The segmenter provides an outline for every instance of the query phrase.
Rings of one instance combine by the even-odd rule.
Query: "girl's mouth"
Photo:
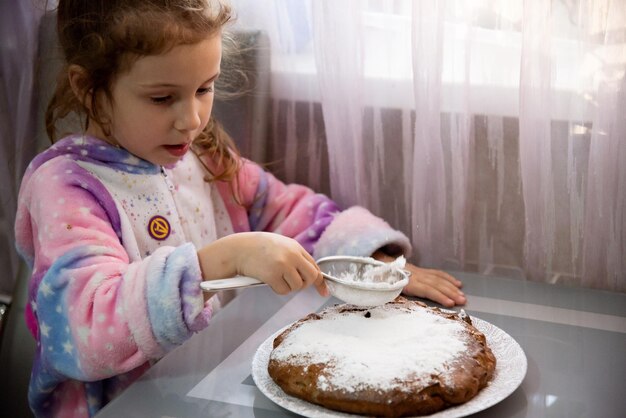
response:
[[[164,148],[171,154],[176,157],[181,157],[188,151],[190,143],[183,143],[185,144],[171,145],[164,145]]]

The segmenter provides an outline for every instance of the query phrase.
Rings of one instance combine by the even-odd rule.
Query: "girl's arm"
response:
[[[31,329],[40,341],[40,366],[46,368],[50,377],[62,375],[81,380],[97,380],[129,371],[150,360],[156,359],[206,325],[211,313],[205,309],[198,283],[201,277],[195,248],[191,245],[176,247],[163,247],[138,262],[131,262],[122,242],[121,226],[113,200],[104,187],[83,169],[68,159],[42,166],[32,175],[26,177],[21,190],[16,227],[17,244],[20,251],[30,263],[33,271],[30,285],[27,317],[31,318]]]
[[[253,229],[277,232],[294,238],[316,258],[332,255],[374,256],[389,261],[402,254],[408,258],[411,252],[410,242],[404,234],[392,228],[383,220],[361,207],[352,207],[343,211],[329,198],[301,185],[286,185],[256,165],[246,161],[239,177],[239,182],[243,200],[250,209],[247,213],[243,211],[239,212],[238,224]],[[410,283],[404,290],[405,294],[427,298],[448,307],[465,303],[465,297],[460,288],[462,283],[443,271],[420,268],[408,263],[407,268],[411,273]],[[237,208],[230,206],[229,211],[237,219]],[[242,217],[242,213],[246,215],[247,219]]]
[[[234,203],[230,197],[230,188],[224,183],[217,185],[225,201],[236,232],[253,231],[262,231],[275,232],[295,239],[310,253],[316,258],[332,255],[346,255],[369,256],[382,247],[388,252],[398,255],[403,254],[408,256],[411,250],[411,246],[407,237],[389,226],[386,222],[360,207],[353,207],[342,211],[337,204],[327,197],[301,185],[283,183],[257,165],[245,160],[238,177],[239,191],[243,207]]]

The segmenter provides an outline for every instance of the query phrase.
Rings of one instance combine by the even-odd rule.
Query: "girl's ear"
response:
[[[91,93],[87,90],[88,80],[87,72],[82,66],[75,64],[71,64],[68,68],[68,78],[71,89],[78,100],[82,105],[90,111],[92,111],[91,106],[92,101],[91,98]]]
[[[87,117],[85,125],[86,131],[103,138],[109,138],[111,131],[110,118],[109,116],[111,107],[104,93],[97,93],[94,95],[93,88],[90,88],[89,77],[87,70],[82,66],[75,64],[70,64],[67,69],[68,82],[73,93],[78,101],[83,107]]]

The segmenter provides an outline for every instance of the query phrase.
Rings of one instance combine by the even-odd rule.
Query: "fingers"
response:
[[[302,257],[303,257],[311,264],[315,267],[315,269],[319,271],[319,267],[317,265],[315,260],[311,254],[310,254],[302,247],[298,244],[298,246],[300,246],[300,253]]]
[[[286,267],[280,272],[270,273],[266,279],[262,279],[278,294],[283,295],[302,289],[306,285],[306,281],[296,269],[291,267]]]
[[[318,282],[323,279],[320,268],[316,263],[312,256],[302,248],[301,255],[303,259],[301,263],[298,266],[298,271],[305,282],[305,287]]]
[[[274,292],[280,295],[285,295],[291,292],[291,287],[289,284],[288,280],[281,276],[280,279],[276,279],[274,276],[268,279],[260,279],[262,280],[271,287]]]
[[[464,305],[467,301],[465,295],[460,289],[462,283],[447,273],[438,270],[422,269],[412,265],[408,265],[407,269],[412,273],[409,284],[405,288],[405,293],[416,296],[430,299],[446,307],[452,307],[456,305]]]
[[[438,270],[422,269],[426,272],[433,275],[445,280],[458,288],[462,287],[462,282],[455,278],[449,274],[443,271]]]
[[[317,291],[321,296],[326,297],[330,294],[322,275],[318,270],[314,270],[314,273],[301,273],[300,270],[293,269],[281,276],[281,280],[267,280],[266,283],[268,283],[277,294],[285,295],[293,291],[297,291],[312,285],[314,285]]]
[[[298,247],[295,255],[292,251],[287,251],[282,262],[274,264],[277,268],[267,281],[277,294],[286,294],[293,291],[297,291],[314,284],[320,295],[327,296],[329,293],[320,270],[311,255],[306,252],[300,245],[296,243]],[[276,280],[277,276],[281,279]]]
[[[319,272],[318,279],[314,282],[314,286],[315,286],[317,291],[322,297],[326,297],[330,296],[330,292],[322,275]]]
[[[312,264],[307,264],[303,270],[299,270],[301,276],[304,282],[303,287],[307,287],[311,285],[314,285],[317,291],[321,296],[326,297],[330,295],[330,294],[323,276],[322,277],[321,271],[315,262]]]
[[[421,276],[425,277],[429,276],[435,280],[442,280],[453,285],[458,288],[462,287],[462,282],[455,278],[451,275],[444,271],[433,269],[420,268],[416,266],[411,264],[407,264],[407,269],[419,277]]]
[[[324,297],[329,297],[330,293],[323,277],[320,269],[315,260],[307,251],[302,248],[302,256],[306,259],[307,263],[307,267],[311,267],[311,269],[306,269],[308,273],[305,287],[313,284],[320,295]]]
[[[420,297],[429,299],[446,307],[452,307],[456,305],[462,305],[466,303],[465,295],[453,295],[445,292],[435,287],[419,282],[412,282],[405,287],[405,293]]]

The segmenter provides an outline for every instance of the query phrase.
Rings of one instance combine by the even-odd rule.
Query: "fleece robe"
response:
[[[172,167],[157,166],[98,139],[82,135],[73,135],[63,139],[35,158],[27,169],[21,185],[15,230],[17,249],[32,270],[26,321],[38,344],[28,394],[31,407],[37,416],[92,416],[145,371],[152,363],[208,325],[213,311],[219,304],[213,299],[205,304],[199,284],[202,280],[197,253],[198,249],[226,235],[246,231],[270,231],[294,238],[316,258],[338,254],[367,256],[384,247],[406,254],[411,251],[407,237],[363,208],[353,207],[343,211],[329,198],[300,185],[286,185],[254,163],[242,159],[236,184],[205,180],[213,161],[189,152]],[[233,197],[234,189],[240,198]]]

